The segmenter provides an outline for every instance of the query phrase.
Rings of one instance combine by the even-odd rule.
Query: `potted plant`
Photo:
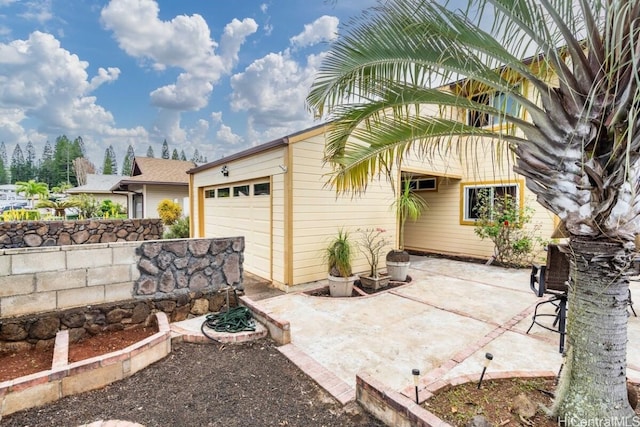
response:
[[[411,190],[410,181],[409,176],[403,181],[402,190],[393,204],[399,223],[399,232],[398,239],[399,245],[398,249],[390,251],[386,257],[386,261],[387,271],[390,276],[391,280],[400,281],[405,281],[407,276],[410,263],[410,256],[404,249],[404,226],[407,219],[415,221],[420,217],[423,210],[427,208],[427,203],[419,196]]]
[[[368,276],[364,275],[360,275],[360,282],[363,287],[370,288],[374,290],[387,286],[390,280],[388,274],[383,274],[378,271],[378,267],[381,256],[384,250],[389,244],[384,234],[386,230],[379,228],[369,228],[365,229],[358,229],[360,237],[358,243],[358,247],[364,255],[370,267]]]
[[[325,260],[327,263],[329,276],[328,278],[331,297],[340,297],[351,296],[354,282],[358,278],[352,274],[352,265],[353,253],[352,244],[348,232],[343,230],[339,230],[338,234],[329,244],[325,250]]]

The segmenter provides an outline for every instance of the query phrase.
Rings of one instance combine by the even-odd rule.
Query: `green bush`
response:
[[[167,232],[163,236],[163,238],[167,239],[186,238],[190,238],[189,217],[180,218],[172,224]]]
[[[528,265],[534,260],[537,249],[546,243],[540,237],[536,235],[540,228],[540,224],[529,226],[533,215],[533,209],[526,207],[522,209],[518,206],[517,202],[512,196],[508,195],[497,197],[492,200],[489,193],[481,192],[478,197],[478,204],[476,208],[479,218],[476,222],[475,233],[482,239],[489,238],[494,244],[494,258],[500,264],[506,266],[520,267]]]
[[[159,216],[162,220],[164,224],[170,226],[176,222],[180,217],[182,213],[182,209],[179,204],[169,199],[163,199],[159,204],[157,209]]]
[[[102,201],[100,208],[101,213],[102,211],[102,216],[106,218],[117,218],[126,213],[124,206],[118,203],[112,201],[108,199]]]
[[[84,219],[93,218],[101,216],[100,204],[98,202],[94,197],[87,194],[81,194],[72,198],[77,204],[79,218]]]

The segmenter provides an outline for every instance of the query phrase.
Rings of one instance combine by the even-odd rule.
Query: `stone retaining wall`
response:
[[[153,295],[160,297],[187,289],[193,291],[207,291],[219,289],[221,284],[237,286],[241,284],[242,260],[244,245],[244,237],[218,239],[183,239],[142,243],[137,252],[140,257],[138,264],[140,276],[136,281],[134,292],[138,296]]]
[[[0,222],[0,249],[32,247],[75,245],[132,241],[156,240],[162,238],[163,226],[161,219],[101,219],[97,220],[43,221],[22,221]]]
[[[116,303],[70,309],[42,314],[36,317],[31,315],[1,320],[0,325],[0,353],[25,350],[31,348],[45,348],[53,346],[58,331],[68,331],[70,343],[76,342],[88,336],[109,331],[116,331],[136,327],[148,326],[153,323],[156,313],[164,312],[171,323],[211,312],[219,312],[226,304],[226,292],[213,291],[208,293],[194,292],[177,295],[158,300],[132,300]],[[234,306],[236,302],[231,290],[230,295],[230,305]]]
[[[242,287],[244,237],[217,239],[184,239],[38,248],[10,249],[0,250],[0,344],[0,349],[29,345],[47,345],[58,330],[69,329],[73,340],[85,334],[120,329],[145,322],[150,314],[160,311],[167,313],[172,321],[183,320],[189,316],[219,310],[226,298],[219,292],[230,286]]]

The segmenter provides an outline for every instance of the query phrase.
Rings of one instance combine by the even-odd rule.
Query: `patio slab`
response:
[[[290,322],[292,345],[353,388],[358,373],[366,374],[390,389],[405,393],[413,387],[412,369],[417,368],[421,371],[420,388],[424,390],[457,377],[478,378],[486,353],[490,351],[495,357],[488,372],[489,377],[509,372],[520,373],[556,373],[563,361],[558,351],[558,334],[534,326],[530,334],[526,334],[535,304],[540,301],[529,289],[529,269],[509,269],[441,258],[413,257],[410,272],[412,283],[383,293],[361,298],[338,298],[316,297],[294,292],[260,301],[259,305],[266,313]],[[640,343],[640,319],[631,317],[629,321],[629,343]],[[640,357],[629,351],[629,378],[640,378]],[[640,296],[640,283],[632,283],[632,291]],[[324,284],[316,281],[315,286]]]
[[[310,296],[303,292],[327,285],[326,281],[310,283],[296,288],[287,293],[271,290],[265,293],[260,287],[248,288],[246,294],[262,315],[289,323],[291,342],[278,349],[343,404],[355,399],[357,377],[379,384],[383,396],[389,393],[413,401],[414,391],[412,369],[420,369],[419,389],[421,402],[426,400],[432,392],[446,385],[478,380],[487,351],[495,356],[485,378],[498,378],[507,376],[554,376],[563,362],[558,350],[559,335],[536,326],[527,334],[535,304],[543,300],[535,296],[529,288],[529,270],[503,268],[440,258],[412,257],[411,283],[378,294],[354,298],[334,298]],[[640,382],[640,354],[631,350],[640,340],[640,318],[630,316],[629,321],[629,347],[627,376],[631,381]],[[192,329],[194,336],[199,334],[202,318],[181,323],[182,335]],[[633,295],[640,295],[640,281],[629,284]],[[548,304],[541,306],[541,312],[553,313],[553,307]]]

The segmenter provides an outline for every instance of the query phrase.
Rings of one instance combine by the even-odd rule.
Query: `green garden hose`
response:
[[[217,313],[207,315],[201,327],[202,333],[208,338],[215,341],[219,341],[217,339],[208,334],[205,330],[205,326],[210,329],[216,332],[235,333],[246,331],[256,331],[255,321],[252,317],[250,310],[247,307],[239,306],[229,309],[228,311]]]

